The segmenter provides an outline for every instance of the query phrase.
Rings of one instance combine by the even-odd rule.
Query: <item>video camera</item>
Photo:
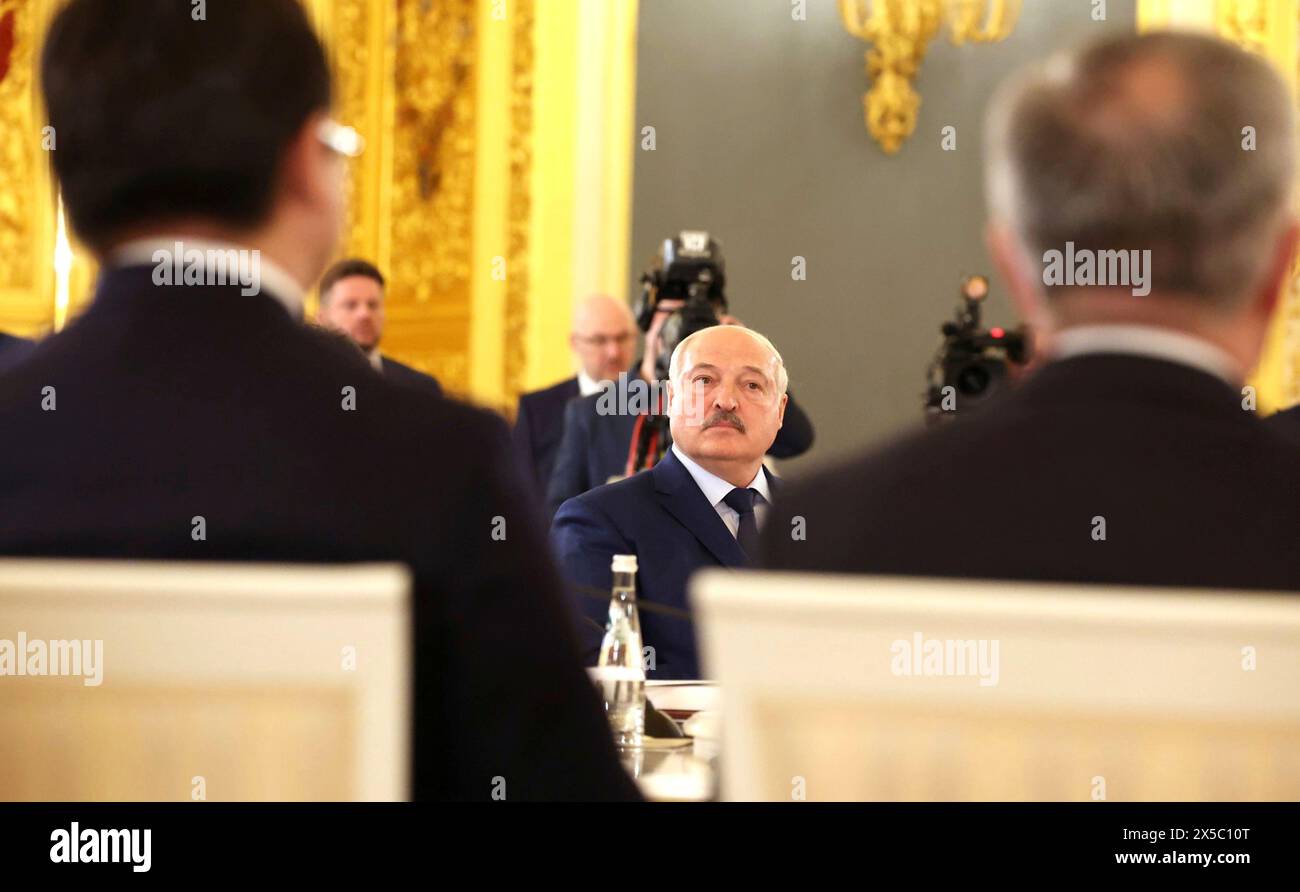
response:
[[[1023,365],[1028,358],[1028,342],[1023,328],[1008,331],[1002,328],[981,329],[981,305],[988,293],[988,280],[982,276],[971,276],[962,281],[962,301],[953,320],[941,325],[942,340],[938,352],[927,371],[928,385],[924,404],[928,424],[934,424],[954,416],[957,406],[978,406],[1005,387],[1010,364]]]
[[[683,230],[678,236],[664,241],[650,268],[642,276],[642,291],[634,304],[633,313],[642,332],[648,331],[661,302],[668,300],[683,300],[685,304],[673,312],[663,325],[660,336],[661,349],[656,359],[656,375],[659,380],[667,379],[669,361],[676,346],[690,334],[718,324],[728,308],[725,292],[725,265],[719,243],[704,231]]]

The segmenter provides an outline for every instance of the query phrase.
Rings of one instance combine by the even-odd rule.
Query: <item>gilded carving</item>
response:
[[[1020,0],[839,0],[839,7],[845,30],[872,45],[866,54],[866,68],[873,85],[864,98],[866,127],[887,154],[895,154],[915,130],[921,99],[912,85],[931,41],[946,21],[954,44],[1001,41],[1011,34],[1019,14]]]
[[[348,207],[340,253],[369,257],[387,269],[388,282],[386,351],[441,378],[451,392],[468,392],[470,380],[471,285],[476,157],[476,26],[481,0],[304,0],[327,40],[336,82],[336,116],[366,137],[367,151],[348,165]],[[45,19],[39,12],[58,0],[0,0],[0,289],[16,298],[3,309],[29,329],[36,321],[35,308],[49,301],[50,283],[39,281],[41,254],[53,248],[51,209],[42,214],[43,153],[32,85],[36,32]],[[520,391],[524,372],[528,296],[528,255],[531,194],[534,0],[516,0],[510,5],[511,65],[508,278],[503,325],[504,402]]]
[[[1300,20],[1280,21],[1275,6],[1266,0],[1218,0],[1215,7],[1216,30],[1219,35],[1246,50],[1277,61],[1273,51],[1274,37],[1282,28],[1298,29]],[[1300,402],[1300,255],[1293,261],[1289,285],[1283,297],[1278,317],[1274,324],[1280,326],[1280,379],[1276,399],[1283,407]],[[1293,58],[1287,61],[1294,66],[1299,60]]]
[[[395,34],[392,195],[389,220],[391,251],[388,306],[393,352],[438,376],[451,390],[464,392],[469,386],[469,347],[475,140],[475,5],[473,0],[445,0],[434,5],[420,0],[400,0],[396,7]]]
[[[1269,52],[1270,25],[1267,0],[1221,0],[1216,5],[1217,30],[1220,36],[1237,44],[1245,50],[1267,56]]]
[[[516,0],[514,8],[512,59],[508,267],[511,273],[507,281],[504,362],[504,386],[506,399],[513,404],[522,391],[526,359],[525,343],[529,281],[528,254],[531,199],[530,174],[532,163],[532,129],[534,50],[534,0]]]
[[[338,116],[361,133],[372,148],[382,136],[368,93],[371,66],[376,63],[370,51],[371,5],[367,0],[338,0],[335,6],[336,23],[333,57],[337,95],[336,103]],[[346,187],[347,201],[347,216],[344,239],[348,253],[376,259],[374,232],[367,232],[366,207],[370,189],[379,186],[375,178],[367,178],[364,174],[370,160],[364,156],[349,163]]]
[[[0,0],[0,290],[31,291],[35,289],[36,166],[40,152],[40,127],[36,120],[32,93],[34,40],[33,5],[23,0]]]

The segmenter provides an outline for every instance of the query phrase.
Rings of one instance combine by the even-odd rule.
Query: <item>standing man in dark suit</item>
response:
[[[566,404],[575,397],[599,394],[609,381],[615,380],[631,366],[636,339],[635,322],[627,305],[607,295],[594,295],[583,301],[575,311],[569,345],[580,366],[577,375],[545,389],[526,394],[520,398],[513,436],[513,444],[519,466],[535,485],[539,503],[545,493],[563,431]]]
[[[637,599],[685,612],[687,579],[698,569],[709,566],[742,567],[756,554],[759,528],[773,501],[778,482],[763,466],[763,458],[781,426],[786,407],[787,376],[781,356],[764,336],[740,326],[713,326],[686,337],[674,350],[670,368],[668,413],[674,442],[668,454],[652,468],[619,482],[598,487],[561,505],[552,525],[552,541],[569,582],[601,593],[610,589],[612,555],[633,554],[638,557]],[[642,611],[643,642],[654,650],[653,665],[647,666],[648,678],[699,678],[700,672],[693,626],[685,617]],[[581,615],[587,661],[595,661],[608,604],[575,589],[575,604]]]
[[[325,55],[297,0],[223,0],[199,23],[175,0],[71,0],[54,19],[45,44],[41,71],[50,121],[60,135],[53,161],[71,224],[104,265],[94,302],[81,317],[0,382],[0,430],[22,430],[23,437],[0,437],[0,555],[324,563],[398,561],[413,571],[413,796],[420,799],[492,799],[494,790],[511,800],[633,798],[636,790],[619,764],[597,698],[582,669],[558,577],[546,554],[545,539],[520,500],[504,425],[493,415],[385,381],[352,350],[301,323],[303,290],[319,276],[339,237],[346,153],[357,151],[355,135],[330,118],[331,86]]]
[[[0,373],[4,372],[6,368],[15,365],[34,350],[35,345],[32,341],[0,332]]]
[[[765,533],[765,563],[783,569],[1151,585],[1292,590],[1300,588],[1300,460],[1255,417],[1242,382],[1259,355],[1297,240],[1291,207],[1296,139],[1289,90],[1267,63],[1220,40],[1188,34],[1160,33],[1111,39],[1060,58],[1013,83],[993,107],[988,136],[991,251],[1021,313],[1036,329],[1047,362],[1016,391],[969,415],[930,432],[914,435],[791,488]],[[1066,279],[1057,263],[1071,253],[1077,262]],[[1245,124],[1258,135],[1250,150],[1242,150]]]
[[[345,335],[361,349],[374,369],[394,383],[417,388],[436,396],[442,396],[442,388],[435,378],[381,354],[379,348],[385,325],[385,279],[377,267],[365,260],[350,258],[339,261],[329,268],[321,278],[319,289],[320,300],[317,316],[318,323]]]

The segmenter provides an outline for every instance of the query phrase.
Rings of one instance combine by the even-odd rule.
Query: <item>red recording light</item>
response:
[[[1004,338],[1005,330],[999,327],[995,327],[990,330],[990,334],[993,338],[998,339]]]

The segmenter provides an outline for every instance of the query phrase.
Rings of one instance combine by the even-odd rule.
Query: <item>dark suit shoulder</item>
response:
[[[560,507],[571,506],[571,510],[595,509],[611,517],[629,509],[646,504],[652,497],[654,492],[654,481],[652,471],[646,470],[622,480],[597,486],[567,501]]]
[[[30,356],[35,350],[37,346],[35,342],[0,332],[0,371],[13,366]]]
[[[587,396],[578,396],[567,401],[564,406],[564,424],[566,429],[571,426],[583,430],[590,429],[591,420],[598,417],[598,411],[597,402],[601,395],[594,394]]]
[[[563,401],[567,403],[567,399],[580,395],[580,389],[576,378],[571,377],[553,385],[523,394],[520,398],[520,403],[539,404],[555,401]]]
[[[378,374],[360,351],[346,338],[315,326],[299,326],[296,333],[301,337],[286,339],[290,350],[296,348],[312,355],[302,355],[298,370],[307,377],[322,371],[355,376],[368,384],[370,393],[397,412],[389,418],[401,427],[413,424],[427,430],[452,429],[469,436],[480,435],[505,436],[506,424],[495,413],[455,401],[438,398],[442,390],[405,386],[405,375],[417,376],[437,385],[436,379],[384,357],[385,368],[398,367],[401,377]]]
[[[1300,443],[1300,404],[1280,411],[1264,419],[1263,424],[1271,431],[1282,436],[1288,440]]]
[[[773,567],[861,572],[1203,586],[1294,588],[1299,576],[1284,539],[1300,524],[1300,463],[1291,446],[1242,408],[1235,390],[1203,372],[1145,358],[1096,356],[1047,366],[1018,392],[938,428],[904,437],[791,486],[775,506],[778,513],[805,518],[803,539],[777,534],[784,524],[768,522],[764,544],[764,562]]]
[[[386,356],[382,356],[383,375],[396,383],[425,390],[439,396],[443,394],[442,386],[438,380],[432,376]]]
[[[583,396],[579,394],[568,403],[568,406],[573,408],[573,411],[589,416],[593,416],[597,414],[602,396],[605,396],[605,392],[601,392]]]
[[[850,491],[859,492],[868,488],[878,497],[887,492],[905,493],[920,483],[951,475],[963,476],[979,467],[972,463],[954,460],[954,455],[977,455],[1006,438],[1006,425],[983,424],[980,419],[970,419],[931,429],[914,429],[898,435],[853,457],[842,459],[806,477],[799,478],[784,487],[783,497],[800,498],[812,495],[831,497],[838,492],[843,499]]]

